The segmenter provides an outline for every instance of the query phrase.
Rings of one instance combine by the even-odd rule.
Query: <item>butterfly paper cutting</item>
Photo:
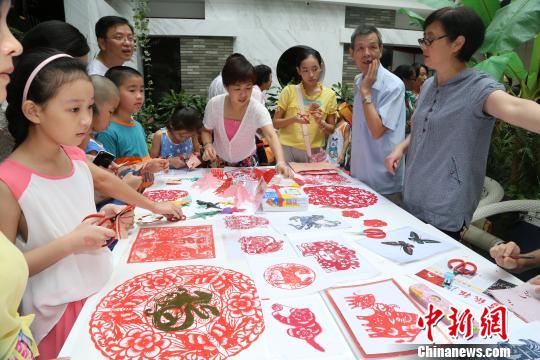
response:
[[[416,232],[412,231],[411,230],[408,240],[412,241],[419,244],[434,243],[440,243],[440,241],[427,239],[422,239]]]
[[[410,244],[404,241],[392,241],[390,242],[382,242],[382,244],[394,246],[401,246],[402,250],[407,254],[409,255],[413,255],[414,245],[412,244]]]

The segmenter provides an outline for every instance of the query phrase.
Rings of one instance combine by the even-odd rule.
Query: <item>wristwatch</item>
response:
[[[362,98],[362,104],[370,104],[372,103],[372,99],[371,95],[368,95]]]

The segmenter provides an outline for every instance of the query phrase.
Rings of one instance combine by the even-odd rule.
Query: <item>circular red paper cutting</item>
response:
[[[182,190],[151,190],[144,192],[144,196],[148,198],[153,201],[160,202],[174,201],[179,200],[188,196],[190,194],[186,191]]]
[[[318,205],[335,208],[346,209],[350,209],[367,207],[373,205],[377,202],[377,196],[369,191],[353,187],[341,186],[320,186],[316,187],[304,187],[303,190],[308,195],[310,204]]]
[[[157,358],[208,359],[224,359],[234,355],[249,347],[264,330],[264,325],[261,307],[254,283],[249,277],[233,270],[210,266],[180,266],[152,271],[139,275],[115,288],[100,301],[90,319],[89,329],[92,341],[101,353],[111,359],[153,359]],[[203,319],[196,316],[191,326],[184,330],[162,331],[154,326],[151,319],[145,312],[155,304],[156,300],[181,287],[195,300],[203,292],[206,296],[211,295],[205,306],[217,309],[219,315]],[[205,307],[194,301],[191,307],[200,306],[199,313]]]
[[[315,281],[316,275],[312,269],[305,265],[294,263],[283,263],[270,266],[265,270],[263,275],[266,281],[271,285],[280,289],[291,290],[300,289],[309,286]]]

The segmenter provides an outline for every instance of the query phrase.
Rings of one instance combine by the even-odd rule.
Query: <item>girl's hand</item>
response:
[[[121,239],[126,238],[129,231],[133,228],[134,224],[134,209],[121,215],[118,220],[120,227],[120,233],[119,235]],[[116,215],[125,209],[126,205],[107,204],[101,208],[100,213],[104,214],[107,217],[112,217]]]
[[[189,158],[186,162],[186,166],[190,169],[192,169],[198,167],[200,164],[201,166],[201,160],[199,159],[199,155],[195,153],[192,153]]]
[[[182,168],[186,166],[186,164],[184,161],[184,160],[177,156],[175,156],[167,159],[169,164],[169,168],[178,169]]]
[[[91,218],[85,220],[74,229],[66,238],[68,243],[67,244],[72,254],[93,251],[100,249],[107,241],[116,235],[114,230],[101,226],[95,225],[102,219],[98,218]]]
[[[208,160],[212,161],[216,160],[217,156],[216,150],[215,149],[211,143],[210,144],[206,144],[204,147],[203,158],[204,161],[208,161]]]
[[[508,242],[508,243],[497,245],[490,249],[490,254],[492,258],[494,258],[496,262],[499,266],[509,270],[515,270],[519,268],[518,259],[514,259],[510,256],[518,256],[520,253],[520,249],[518,245],[514,242]]]
[[[289,166],[284,162],[278,162],[276,165],[276,169],[278,173],[287,178],[291,178],[293,175],[293,173]]]
[[[124,182],[132,188],[136,190],[138,190],[139,189],[141,185],[143,180],[141,176],[133,175],[133,173],[127,173],[122,179]]]
[[[344,163],[344,155],[339,155],[338,159],[337,160],[337,161],[339,165],[343,165]]]
[[[169,162],[165,159],[155,158],[150,160],[149,160],[144,167],[144,171],[152,173],[156,173],[162,171],[167,171],[169,168]]]
[[[307,114],[302,114],[298,113],[294,118],[294,122],[300,124],[309,124],[309,115]]]
[[[309,113],[314,119],[316,123],[320,126],[322,126],[322,122],[323,114],[322,110],[320,108],[317,104],[311,104],[313,105],[317,105],[317,106],[312,109],[311,110],[311,105],[310,108]]]
[[[172,202],[154,202],[153,208],[151,209],[153,213],[158,214],[165,215],[169,221],[180,220],[185,219],[182,210]]]
[[[392,152],[385,158],[384,164],[387,170],[393,175],[395,175],[397,169],[404,154],[403,150],[398,146],[396,146]]]

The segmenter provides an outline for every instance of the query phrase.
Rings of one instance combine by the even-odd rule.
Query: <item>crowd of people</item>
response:
[[[133,29],[127,20],[113,15],[100,18],[95,29],[100,52],[88,62],[89,47],[83,35],[73,26],[56,20],[43,23],[26,33],[22,46],[12,35],[5,21],[11,2],[2,0],[0,11],[0,100],[9,103],[5,114],[16,145],[9,157],[0,164],[0,349],[0,359],[56,358],[87,297],[97,292],[106,282],[112,270],[111,251],[105,246],[120,234],[98,223],[96,204],[102,216],[120,215],[123,231],[133,226],[133,213],[121,204],[129,204],[182,220],[182,211],[172,203],[156,203],[141,195],[141,191],[152,183],[152,174],[169,169],[204,164],[211,166],[258,166],[257,139],[264,138],[275,158],[276,170],[284,176],[292,176],[288,162],[330,161],[339,166],[350,162],[351,175],[400,205],[415,216],[457,239],[469,224],[481,193],[491,133],[496,118],[540,134],[540,105],[508,95],[500,83],[465,65],[483,41],[484,24],[473,11],[463,7],[437,9],[425,21],[423,39],[419,39],[426,65],[399,67],[395,75],[379,64],[384,44],[377,28],[360,25],[351,36],[350,54],[358,69],[353,108],[338,106],[335,93],[321,82],[324,61],[318,51],[306,47],[297,57],[295,65],[300,82],[283,87],[273,119],[264,104],[264,92],[271,87],[272,71],[267,65],[253,66],[242,54],[230,54],[220,73],[209,86],[209,98],[204,114],[181,104],[172,113],[166,125],[151,136],[150,150],[137,115],[144,103],[144,78],[137,70],[124,65],[134,53]],[[496,245],[490,252],[498,265],[514,272],[540,266],[538,250],[532,259],[516,259],[521,250],[515,243]],[[116,159],[98,167],[109,152]],[[540,279],[533,280],[540,294]],[[435,74],[428,78],[428,67]]]

